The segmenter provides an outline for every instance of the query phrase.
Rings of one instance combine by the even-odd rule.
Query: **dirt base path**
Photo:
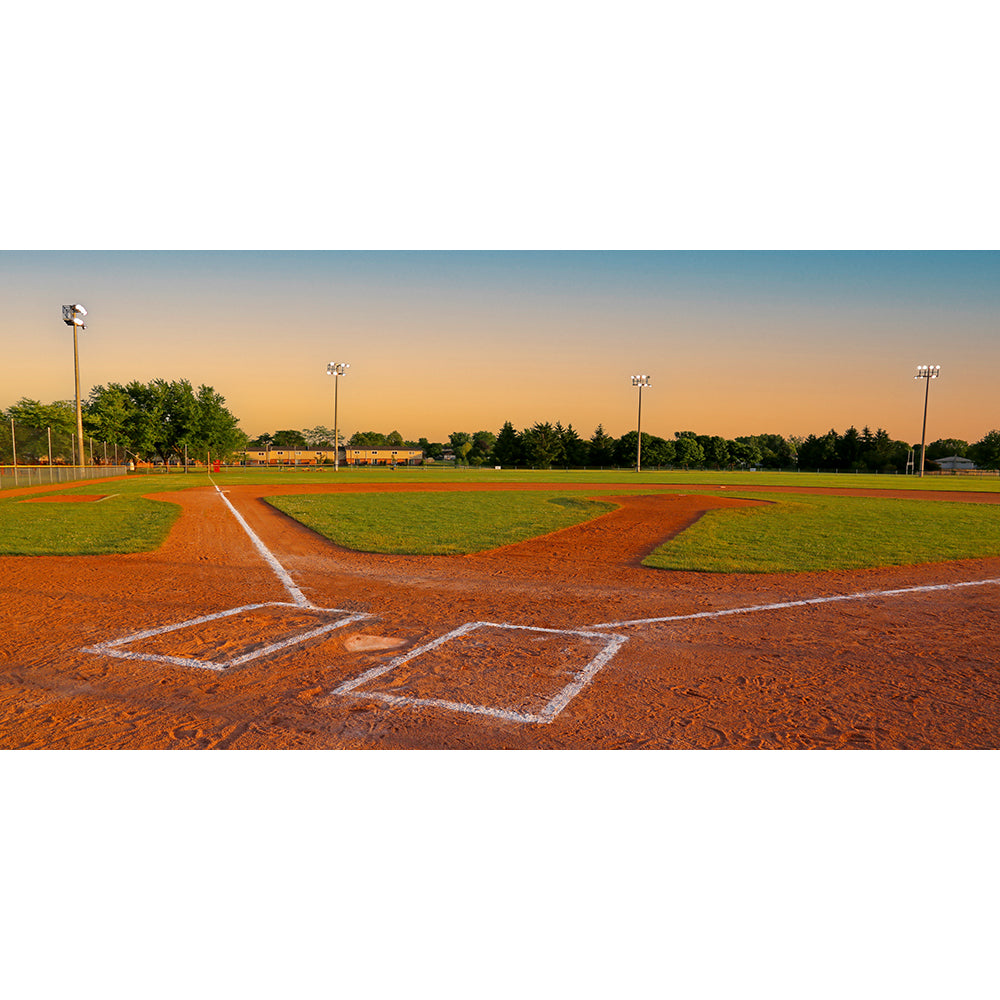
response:
[[[621,487],[579,488],[620,505],[596,520],[504,549],[462,557],[373,556],[339,548],[263,503],[263,494],[326,491],[331,487],[225,487],[209,489],[160,496],[182,506],[182,515],[160,551],[126,556],[0,559],[0,746],[11,747],[422,748],[997,747],[1000,730],[1000,641],[996,626],[1000,558],[856,572],[779,575],[667,573],[643,568],[642,557],[709,509],[755,502],[712,494],[620,496]],[[996,494],[942,494],[939,499],[996,503]]]

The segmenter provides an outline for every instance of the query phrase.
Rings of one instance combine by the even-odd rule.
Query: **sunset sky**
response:
[[[324,374],[328,361],[349,361],[350,374],[339,382],[340,429],[398,431],[407,439],[444,440],[452,430],[498,430],[507,419],[520,430],[538,421],[561,421],[588,438],[600,422],[615,437],[635,428],[637,397],[629,376],[649,373],[653,385],[643,395],[643,430],[669,438],[678,429],[730,437],[767,432],[798,436],[855,426],[884,427],[893,438],[919,442],[924,386],[913,379],[916,364],[939,364],[943,374],[930,388],[928,440],[951,436],[974,442],[1000,423],[995,376],[1000,367],[1000,253],[994,252],[63,252],[0,252],[0,319],[4,357],[0,407],[29,396],[46,402],[73,396],[72,337],[61,319],[60,305],[80,301],[90,312],[81,340],[81,385],[184,378],[220,391],[248,434],[333,423],[333,379]]]

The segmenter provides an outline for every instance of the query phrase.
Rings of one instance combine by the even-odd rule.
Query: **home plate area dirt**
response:
[[[182,506],[182,515],[159,551],[126,556],[0,558],[0,746],[7,748],[995,748],[1000,742],[1000,642],[996,625],[1000,577],[1000,558],[854,572],[736,575],[661,572],[640,565],[645,554],[713,508],[751,503],[716,494],[620,496],[614,487],[576,487],[617,507],[591,522],[505,548],[469,556],[413,557],[367,555],[339,548],[263,503],[264,494],[309,492],[305,488],[227,487],[158,495]]]

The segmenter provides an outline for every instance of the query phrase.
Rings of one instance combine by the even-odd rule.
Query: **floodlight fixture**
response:
[[[335,455],[335,472],[339,472],[339,439],[338,416],[338,390],[339,382],[337,377],[345,376],[350,367],[349,363],[332,361],[327,365],[326,375],[335,376],[335,408],[334,417],[335,425],[334,429],[335,435],[334,445]]]
[[[925,396],[921,442],[920,478],[924,476],[926,425],[929,390],[929,383],[931,379],[936,379],[940,377],[940,365],[917,365],[915,379],[925,379]]]
[[[87,311],[81,304],[77,303],[78,304],[62,305],[63,320],[68,325],[86,328],[82,318],[87,315]]]
[[[641,407],[642,389],[647,388],[651,386],[651,376],[643,374],[641,375],[632,375],[632,386],[638,388],[638,408],[637,431],[637,444],[636,473],[640,472],[641,468]]]
[[[62,306],[62,314],[64,322],[73,328],[74,365],[77,435],[81,467],[85,465],[85,455],[83,446],[82,408],[81,404],[78,350],[78,329],[86,329],[83,319],[87,314],[87,310],[79,303]]]

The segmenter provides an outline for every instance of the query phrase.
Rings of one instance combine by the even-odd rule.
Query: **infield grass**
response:
[[[0,555],[79,555],[125,553],[152,550],[162,544],[180,513],[180,506],[149,500],[137,495],[121,494],[97,502],[75,503],[32,503],[0,501]]]
[[[560,496],[558,492],[467,492],[310,494],[267,498],[267,503],[339,545],[359,551],[379,553],[436,555],[472,553],[508,545],[585,521],[613,509],[613,504],[577,497]]]

